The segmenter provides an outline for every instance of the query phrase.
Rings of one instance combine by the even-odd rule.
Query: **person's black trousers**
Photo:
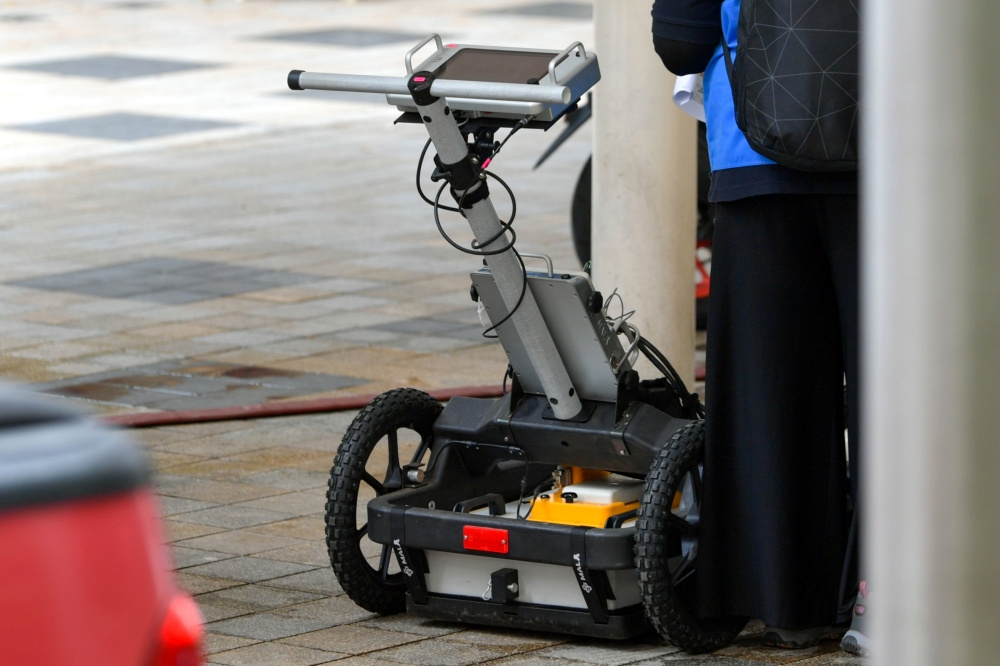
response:
[[[707,348],[706,404],[708,414],[698,572],[702,616],[740,615],[758,618],[773,627],[804,628],[834,623],[849,528],[848,480],[845,465],[845,376],[846,372],[852,487],[857,482],[858,252],[856,195],[764,195],[716,205]]]

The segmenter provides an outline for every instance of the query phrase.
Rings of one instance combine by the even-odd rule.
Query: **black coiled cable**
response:
[[[504,188],[510,197],[512,209],[510,218],[506,221],[500,220],[501,229],[484,242],[473,241],[472,249],[466,248],[453,240],[444,230],[440,218],[440,210],[456,212],[465,217],[462,205],[468,190],[464,191],[459,199],[457,207],[451,207],[440,203],[441,196],[445,188],[449,185],[447,181],[440,186],[433,200],[427,197],[422,188],[420,180],[422,165],[432,141],[428,139],[419,157],[416,174],[416,188],[422,200],[432,206],[435,223],[440,234],[451,246],[464,253],[484,257],[498,255],[509,250],[513,252],[520,265],[522,273],[522,285],[518,300],[512,309],[500,321],[485,329],[482,334],[485,338],[495,339],[499,336],[490,334],[510,319],[522,304],[527,290],[527,276],[526,267],[522,258],[515,248],[516,232],[512,227],[517,211],[516,198],[512,190],[503,179],[489,171],[482,171],[486,176],[494,179]],[[508,231],[511,235],[510,242],[500,248],[491,250],[481,249],[488,246],[505,235]],[[494,152],[494,157],[510,137],[519,127],[515,127]]]

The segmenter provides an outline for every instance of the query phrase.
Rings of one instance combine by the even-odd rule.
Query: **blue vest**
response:
[[[733,97],[722,47],[720,43],[709,63],[704,76],[704,99],[710,162],[712,171],[743,167],[776,164],[752,149],[736,124]],[[722,28],[731,50],[735,54],[737,43],[740,0],[724,0],[722,6]]]

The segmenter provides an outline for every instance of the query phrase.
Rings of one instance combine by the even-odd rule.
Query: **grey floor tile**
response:
[[[214,662],[231,666],[259,666],[265,664],[269,666],[311,666],[330,662],[345,655],[341,654],[273,642],[271,643],[260,643],[226,652],[219,653],[212,656]]]
[[[251,639],[208,632],[207,631],[205,643],[205,653],[209,655],[219,652],[230,650],[247,645],[253,644],[257,641]]]
[[[203,131],[236,126],[235,123],[210,120],[119,112],[83,117],[70,118],[63,120],[11,125],[8,129],[123,142],[131,142],[185,133]]]
[[[586,20],[593,19],[593,7],[591,3],[571,2],[545,2],[543,3],[529,4],[495,10],[490,13],[514,15]]]
[[[287,617],[326,621],[328,627],[352,623],[374,617],[376,615],[362,608],[345,596],[336,596],[278,609],[274,613]]]
[[[330,477],[328,473],[310,471],[286,468],[257,473],[249,476],[245,479],[247,483],[263,486],[267,486],[289,490],[301,490],[326,487]]]
[[[207,502],[182,498],[164,496],[160,496],[159,501],[162,515],[167,516],[171,516],[189,512],[213,507],[218,505],[211,502]]]
[[[234,618],[251,614],[253,612],[246,609],[232,607],[220,606],[214,604],[203,602],[199,600],[197,605],[201,611],[205,623],[207,623]]]
[[[661,644],[627,643],[614,644],[591,641],[579,641],[551,647],[538,651],[539,656],[556,659],[568,659],[603,666],[619,666],[633,662],[657,658],[680,652],[679,648]]]
[[[415,666],[467,666],[506,656],[507,651],[450,642],[439,639],[430,638],[424,641],[388,649],[377,653],[379,659]]]
[[[314,567],[292,563],[248,557],[237,557],[230,559],[198,566],[186,569],[185,573],[208,577],[252,583],[260,582],[310,570]]]
[[[255,639],[263,641],[269,641],[314,631],[331,626],[328,622],[318,620],[298,618],[276,615],[272,613],[262,613],[215,622],[206,626],[210,632]]]
[[[324,650],[337,651],[354,655],[364,654],[426,639],[421,636],[360,626],[356,624],[338,626],[285,639],[284,643]]]
[[[44,20],[44,16],[39,14],[21,13],[5,13],[0,15],[0,23],[30,23]]]
[[[245,506],[249,506],[270,511],[277,511],[298,516],[308,516],[324,512],[326,505],[326,493],[321,490],[317,490],[307,493],[303,492],[287,493],[283,495],[275,495],[243,503]],[[329,462],[333,462],[332,456]]]
[[[244,610],[248,612],[260,612],[316,600],[323,597],[317,594],[260,584],[251,584],[199,595],[197,599],[198,603],[207,603],[222,607],[230,607]]]
[[[446,332],[466,328],[463,324],[445,320],[439,320],[431,318],[413,318],[369,327],[378,330],[415,335],[444,335]]]
[[[358,626],[364,626],[391,631],[409,633],[421,636],[430,637],[443,636],[467,630],[467,625],[462,625],[417,618],[404,613],[390,616],[380,616],[358,623]]]
[[[118,80],[157,75],[211,67],[212,65],[205,63],[115,55],[96,55],[82,57],[38,62],[15,65],[10,68],[15,69],[61,75],[97,78],[107,80]]]
[[[282,577],[268,581],[269,586],[305,591],[323,595],[338,595],[344,592],[330,567],[323,567],[300,573]]]
[[[123,358],[123,364],[132,366],[125,369],[78,376],[63,380],[30,385],[30,391],[132,406],[139,406],[171,411],[255,404],[278,398],[284,398],[336,390],[364,384],[369,380],[339,375],[311,373],[254,366],[181,360],[173,360],[146,365],[138,357]],[[250,331],[221,334],[232,338],[229,344],[242,347],[241,340],[250,345],[254,339],[266,341],[277,336]],[[109,366],[107,355],[96,358]]]
[[[276,33],[260,37],[260,39],[352,47],[369,47],[404,42],[415,42],[426,35],[416,33],[411,33],[386,30],[336,28],[334,29]]]
[[[271,550],[280,549],[299,544],[302,540],[285,537],[261,534],[244,530],[232,530],[193,538],[176,543],[182,546],[230,553],[236,555],[250,555]]]
[[[280,521],[292,517],[289,515],[251,507],[236,505],[225,505],[186,513],[175,516],[176,520],[232,529],[243,528]],[[206,479],[205,483],[212,483]]]
[[[184,569],[190,567],[228,559],[234,557],[232,554],[185,547],[186,546],[175,545],[172,549],[175,567],[178,569]]]

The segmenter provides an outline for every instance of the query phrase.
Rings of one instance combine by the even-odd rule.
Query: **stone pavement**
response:
[[[236,666],[303,666],[333,662],[347,666],[407,664],[413,666],[460,666],[483,663],[511,666],[665,665],[758,666],[763,663],[809,666],[860,666],[863,662],[839,651],[835,638],[807,651],[763,649],[752,632],[762,628],[757,624],[735,645],[712,655],[693,658],[653,637],[620,643],[577,639],[543,633],[493,629],[419,620],[404,616],[378,617],[359,608],[344,595],[329,565],[324,538],[325,487],[334,452],[354,412],[335,414],[170,427],[133,431],[150,452],[159,470],[158,483],[181,584],[195,594],[208,623],[208,662]]]
[[[303,0],[151,0],[137,1],[0,0],[0,98],[0,249],[0,376],[98,412],[183,409],[374,392],[401,386],[436,388],[499,383],[506,364],[502,349],[485,339],[467,287],[476,262],[449,249],[434,229],[429,210],[413,192],[413,172],[425,135],[417,126],[391,126],[395,111],[371,96],[290,92],[283,83],[289,68],[401,75],[403,52],[420,36],[435,30],[454,41],[560,48],[573,41],[593,42],[586,3],[519,0],[393,0],[346,2]],[[209,623],[212,664],[465,664],[487,662],[546,665],[683,663],[691,659],[655,641],[613,644],[370,616],[343,596],[330,569],[323,540],[324,488],[336,447],[352,413],[149,429],[134,434],[152,454],[181,582],[196,595]],[[529,167],[554,136],[524,131],[506,147],[494,166],[518,196],[519,249],[552,254],[557,266],[578,267],[569,241],[567,212],[574,182],[590,151],[585,128],[536,173]],[[851,663],[829,643],[806,653],[761,650],[750,636],[707,663]],[[456,238],[469,238],[459,220],[445,221]]]

